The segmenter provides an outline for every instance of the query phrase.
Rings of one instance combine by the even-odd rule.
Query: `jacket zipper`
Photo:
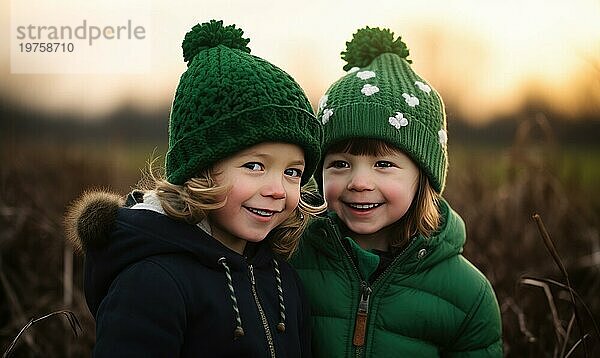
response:
[[[377,285],[382,279],[409,249],[416,240],[413,238],[403,251],[396,256],[396,257],[378,278],[374,281],[373,285],[369,286],[368,282],[362,279],[354,261],[341,241],[340,235],[337,231],[333,222],[329,218],[328,220],[334,229],[334,233],[347,258],[350,262],[356,275],[361,282],[361,294],[355,322],[355,326],[353,338],[353,345],[356,346],[356,357],[362,356],[366,334],[366,326],[369,309],[369,301],[370,295],[373,291],[372,287]]]
[[[341,236],[336,229],[334,224],[329,218],[328,220],[332,229],[333,227],[333,232],[345,255],[351,265],[356,276],[361,283],[361,295],[357,315],[355,321],[355,326],[353,338],[353,343],[356,347],[356,357],[361,357],[364,345],[364,338],[366,335],[366,324],[368,316],[369,300],[371,289],[366,281],[362,280],[357,267],[353,260],[341,241]],[[355,344],[360,342],[360,345]]]
[[[355,327],[353,339],[353,344],[358,347],[364,346],[364,341],[366,330],[366,325],[369,307],[369,298],[372,291],[365,280],[361,284],[361,295],[359,304],[355,323]]]
[[[251,287],[254,299],[259,312],[265,333],[267,341],[269,348],[271,358],[276,358],[275,349],[273,338],[263,309],[260,303],[259,298],[257,294],[255,283],[255,279],[253,269],[253,265],[249,264],[249,272],[251,283]]]
[[[366,335],[367,327],[366,325],[369,311],[369,300],[370,296],[373,291],[373,287],[377,287],[378,283],[387,275],[412,245],[415,240],[414,238],[402,252],[398,254],[385,270],[377,278],[370,286],[368,282],[363,280],[361,283],[361,289],[362,291],[357,314],[355,324],[355,329],[353,343],[357,348],[356,353],[356,357],[362,357],[364,349],[364,344]],[[357,273],[358,269],[356,269]]]

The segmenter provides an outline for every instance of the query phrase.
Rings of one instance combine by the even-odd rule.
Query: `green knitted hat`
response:
[[[242,37],[243,31],[234,25],[224,26],[222,21],[212,21],[196,25],[186,35],[182,44],[184,59],[188,64],[188,68],[181,76],[172,105],[169,126],[169,147],[166,157],[166,176],[170,183],[180,185],[205,169],[241,150],[263,142],[285,142],[299,145],[304,151],[306,165],[302,178],[302,184],[310,178],[319,160],[322,135],[322,127],[315,117],[309,102],[301,87],[285,72],[267,61],[252,55],[247,45],[249,40]]]
[[[354,35],[352,41],[346,43],[347,47],[341,57],[348,63],[343,67],[348,73],[332,85],[319,102],[318,118],[324,125],[324,144],[322,150],[324,154],[333,143],[355,138],[366,138],[383,140],[408,154],[427,175],[433,188],[439,193],[443,192],[448,164],[446,144],[447,140],[445,108],[440,95],[421,77],[410,66],[411,61],[407,59],[409,51],[400,37],[394,40],[394,34],[388,29],[371,28],[367,27],[357,31]]]

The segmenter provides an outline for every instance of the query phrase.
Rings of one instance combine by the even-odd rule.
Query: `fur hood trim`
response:
[[[93,190],[86,192],[69,206],[66,213],[64,222],[66,234],[66,238],[73,246],[78,253],[85,253],[89,247],[99,247],[105,245],[108,241],[111,232],[114,226],[119,208],[124,206],[124,199],[120,196],[114,193],[106,191]]]

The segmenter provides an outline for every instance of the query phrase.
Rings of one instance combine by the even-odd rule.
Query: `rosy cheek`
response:
[[[326,181],[323,183],[325,183],[323,187],[323,194],[326,196],[330,195],[333,190],[333,186],[330,181]]]
[[[298,206],[300,199],[300,195],[301,194],[297,193],[292,194],[294,195],[288,196],[288,200],[290,207],[294,208]]]

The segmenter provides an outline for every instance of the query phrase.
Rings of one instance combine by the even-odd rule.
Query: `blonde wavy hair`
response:
[[[404,247],[412,236],[418,234],[429,237],[437,232],[441,224],[441,216],[438,209],[438,204],[441,196],[433,189],[429,182],[427,175],[419,168],[419,174],[417,190],[414,198],[408,210],[403,217],[393,224],[399,233],[389,244],[393,250],[398,250]],[[401,150],[383,141],[374,139],[351,139],[334,144],[328,149],[328,153],[346,153],[354,155],[370,155],[375,156],[392,155],[398,153],[403,153]]]
[[[194,225],[199,223],[207,217],[209,212],[223,207],[226,203],[229,186],[218,185],[214,178],[215,174],[212,169],[207,169],[200,172],[196,177],[188,179],[183,185],[176,185],[167,181],[159,170],[154,169],[155,158],[149,162],[147,171],[137,187],[143,190],[151,190],[155,191],[166,214],[172,218]],[[288,218],[268,234],[265,240],[269,243],[273,252],[287,259],[291,257],[298,247],[301,235],[308,225],[311,219],[326,210],[326,204],[324,203],[318,206],[314,206],[305,202],[302,198],[303,196],[314,197],[317,189],[310,183],[301,188],[300,203]]]

